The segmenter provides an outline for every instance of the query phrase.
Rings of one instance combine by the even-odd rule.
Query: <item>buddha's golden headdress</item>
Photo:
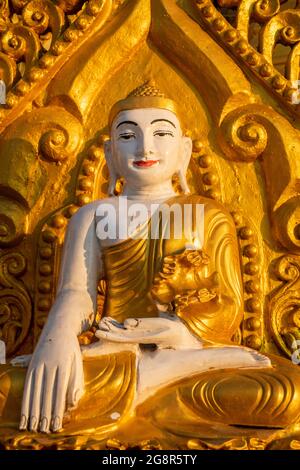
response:
[[[109,116],[109,126],[110,128],[114,119],[121,111],[134,109],[147,108],[156,108],[165,109],[170,111],[174,113],[179,117],[179,113],[178,108],[175,102],[164,95],[155,85],[151,80],[141,86],[133,90],[126,98],[115,103],[111,109]]]

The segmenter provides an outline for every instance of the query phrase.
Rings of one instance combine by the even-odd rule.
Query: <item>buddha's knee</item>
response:
[[[285,427],[296,422],[300,415],[300,373],[292,367],[278,366],[273,369],[247,370],[228,370],[203,374],[191,383],[180,386],[178,390],[178,399],[194,413],[206,420],[232,425],[260,426],[265,427]]]
[[[13,367],[10,365],[1,365],[0,368],[0,424],[7,423],[11,424],[18,423],[20,415],[21,402],[22,398],[25,378],[26,374],[26,368]]]

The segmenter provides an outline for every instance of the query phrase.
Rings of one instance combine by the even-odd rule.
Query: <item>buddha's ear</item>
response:
[[[105,157],[107,164],[109,172],[109,183],[108,192],[109,196],[115,195],[114,194],[115,188],[118,177],[117,172],[115,168],[115,166],[113,162],[112,151],[112,145],[111,140],[106,140],[104,143],[104,149]]]
[[[179,178],[181,187],[183,191],[185,194],[189,194],[190,192],[187,182],[186,175],[187,170],[190,160],[192,152],[192,141],[190,137],[183,136],[182,138],[181,147],[181,156],[180,167],[178,173]]]

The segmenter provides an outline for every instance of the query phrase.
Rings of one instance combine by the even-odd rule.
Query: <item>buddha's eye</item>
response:
[[[171,131],[163,130],[159,130],[154,132],[154,136],[162,137],[169,136],[174,137],[174,135]]]
[[[135,139],[135,134],[133,133],[123,133],[119,135],[118,140],[126,140],[126,141],[130,140]]]

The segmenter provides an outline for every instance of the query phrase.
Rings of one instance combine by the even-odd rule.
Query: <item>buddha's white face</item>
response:
[[[190,158],[191,149],[187,138],[182,136],[182,132],[178,118],[173,112],[167,110],[154,108],[144,108],[132,110],[123,111],[118,114],[112,124],[110,149],[112,160],[118,174],[124,177],[128,185],[133,187],[148,186],[161,183],[171,178],[179,169],[183,165],[188,153]]]

